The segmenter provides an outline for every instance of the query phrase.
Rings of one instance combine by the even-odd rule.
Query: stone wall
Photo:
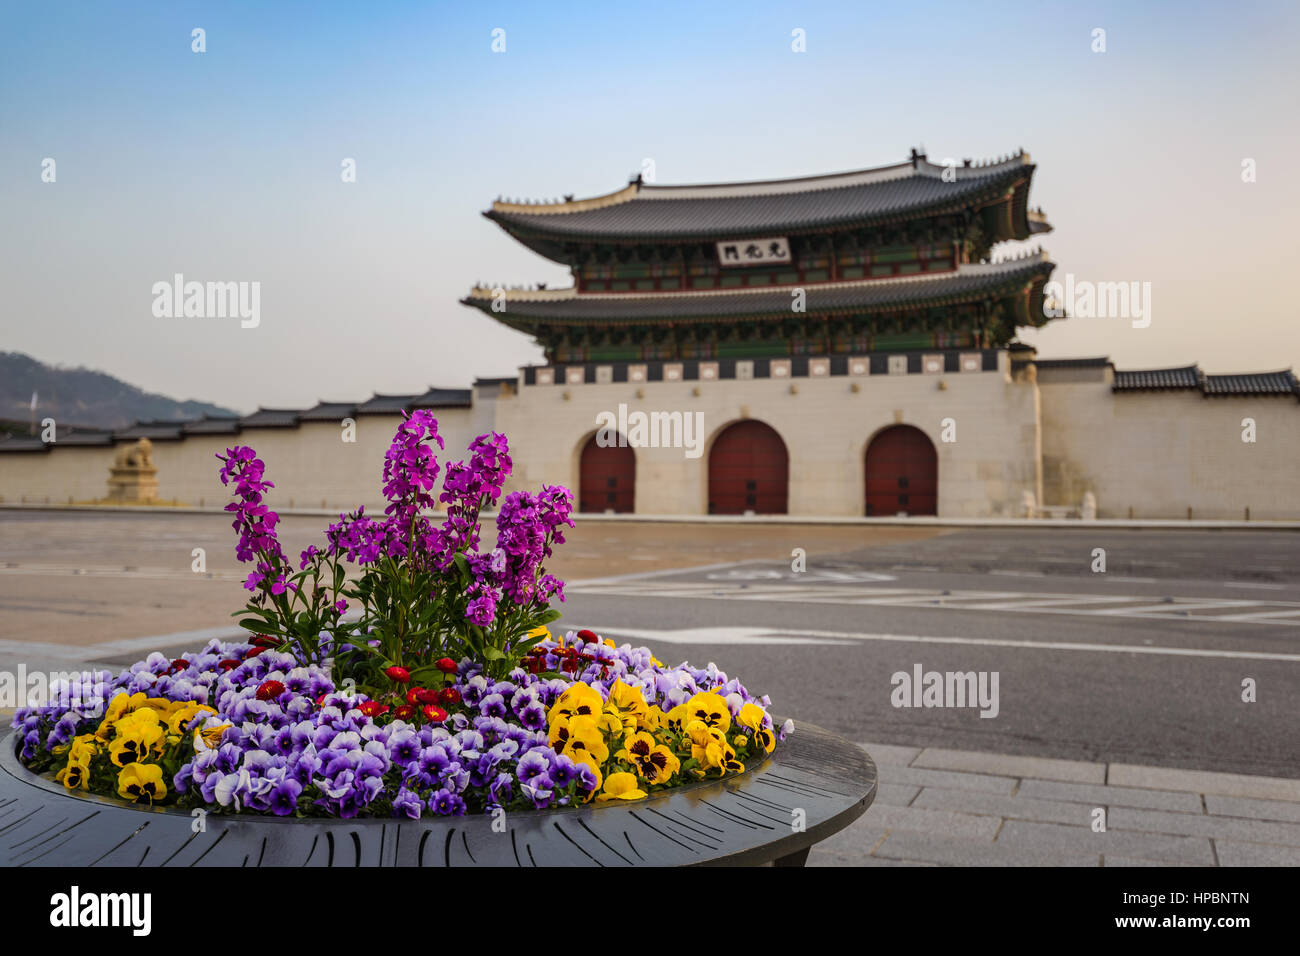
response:
[[[1248,507],[1251,519],[1300,519],[1300,403],[1292,396],[1205,397],[1197,390],[1112,392],[1110,369],[1098,369],[1086,380],[1063,381],[1040,373],[1039,386],[1042,404],[1044,489],[1047,504],[1077,504],[1088,490],[1096,495],[1100,518],[1148,518],[1187,519],[1189,508],[1196,519],[1243,519]],[[1242,442],[1244,418],[1256,420],[1256,442]]]

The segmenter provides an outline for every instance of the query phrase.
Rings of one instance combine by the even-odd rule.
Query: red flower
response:
[[[372,718],[380,716],[386,713],[390,710],[389,706],[381,704],[377,701],[370,700],[363,703],[358,708],[363,715]]]
[[[257,657],[264,652],[267,648],[259,646],[252,648],[243,655],[245,660]]]
[[[433,704],[439,702],[439,692],[428,688],[418,688],[415,693],[415,699],[411,703],[422,704]]]
[[[284,694],[286,689],[284,683],[273,680],[262,683],[258,688],[256,694],[257,700],[266,701],[277,699],[280,695]]]
[[[238,659],[226,659],[219,662],[218,667],[225,672],[233,669],[241,663]]]
[[[438,692],[436,703],[443,704],[453,705],[461,703],[462,698],[462,694],[455,688],[449,687]]]
[[[316,698],[315,702],[318,707],[323,707],[325,699],[327,694],[323,693]]]
[[[412,719],[416,713],[415,706],[408,704],[403,704],[396,708],[394,712],[394,716],[399,719],[406,720]]]
[[[443,657],[434,664],[442,673],[452,674],[456,673],[458,669],[457,663],[450,658]]]
[[[600,640],[598,635],[594,632],[588,629],[584,629],[579,631],[578,631],[576,636],[586,642],[597,642]]]
[[[169,670],[174,673],[185,670],[189,667],[189,662],[179,658],[174,660],[173,660],[169,666]]]
[[[422,712],[426,719],[434,723],[441,723],[447,719],[447,712],[442,708],[432,704],[428,704],[422,708]]]
[[[258,634],[251,639],[250,643],[256,646],[266,648],[272,648],[278,645],[278,641],[270,636]]]
[[[410,681],[410,673],[408,669],[397,665],[392,665],[385,669],[384,674],[396,683],[406,683]]]
[[[407,703],[413,706],[421,701],[421,695],[426,691],[422,688],[416,687],[410,687],[404,696]]]

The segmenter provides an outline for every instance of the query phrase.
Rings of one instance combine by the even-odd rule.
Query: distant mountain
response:
[[[181,401],[144,391],[105,373],[81,367],[65,368],[50,366],[22,353],[0,352],[0,418],[26,423],[30,418],[32,393],[37,392],[38,428],[40,418],[51,417],[61,424],[113,428],[125,427],[141,420],[178,420],[198,418],[204,415],[228,416],[236,413],[216,405],[192,400]]]

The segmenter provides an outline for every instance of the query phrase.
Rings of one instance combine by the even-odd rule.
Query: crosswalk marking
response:
[[[925,589],[856,585],[774,584],[748,585],[730,581],[672,581],[662,579],[651,581],[590,582],[572,585],[568,593],[666,598],[906,607],[940,610],[990,611],[1167,620],[1291,626],[1300,626],[1300,603],[1264,599],[1175,597],[1156,603],[1151,596]]]

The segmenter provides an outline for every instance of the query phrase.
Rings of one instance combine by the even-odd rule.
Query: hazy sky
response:
[[[0,15],[0,346],[53,363],[95,366],[149,390],[251,410],[463,384],[540,359],[536,346],[457,301],[475,281],[567,284],[567,272],[521,247],[479,214],[497,197],[593,196],[619,188],[651,158],[659,184],[772,178],[884,165],[922,144],[932,159],[995,156],[1024,147],[1039,165],[1031,195],[1057,229],[1042,240],[1064,279],[1152,282],[1151,327],[1134,330],[1128,320],[1072,319],[1023,336],[1049,358],[1104,354],[1125,368],[1200,362],[1210,372],[1271,370],[1300,364],[1294,285],[1300,205],[1300,4],[1281,3],[701,3],[221,3],[9,3]],[[155,318],[152,286],[180,272],[188,279],[261,282],[261,325],[245,330],[237,319]],[[343,159],[356,159],[357,182],[340,181]],[[206,53],[191,52],[193,28],[206,30]],[[1255,160],[1258,181],[1242,183],[1242,160]],[[492,53],[492,29],[505,29],[506,52]],[[805,30],[807,52],[791,52],[793,29]],[[55,159],[56,182],[41,182],[43,159]],[[1093,28],[1105,29],[1106,52],[1093,53]]]

